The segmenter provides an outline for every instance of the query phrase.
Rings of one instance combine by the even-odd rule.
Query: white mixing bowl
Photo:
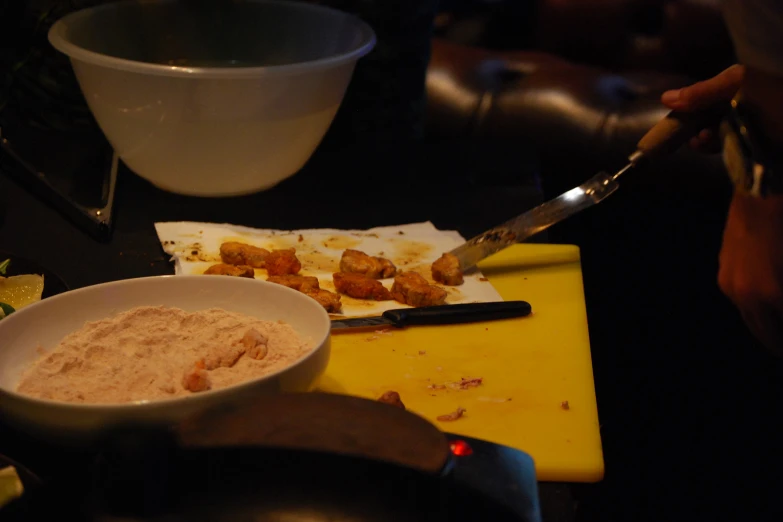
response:
[[[219,1],[158,0],[153,2],[123,1],[77,11],[54,23],[48,35],[53,47],[68,55],[83,93],[94,117],[116,152],[131,170],[164,190],[195,196],[225,196],[245,194],[267,189],[296,173],[311,156],[332,122],[352,76],[356,62],[376,45],[374,31],[358,18],[332,9],[300,2],[267,0]]]
[[[56,443],[81,444],[93,441],[106,431],[124,426],[169,425],[203,409],[270,393],[310,391],[326,368],[329,359],[331,322],[325,310],[313,299],[283,286],[253,279],[199,275],[153,277],[125,280],[88,287],[54,296],[18,311],[0,321],[0,412],[4,420],[33,435]],[[78,404],[32,398],[15,392],[23,371],[40,358],[39,346],[45,350],[53,348],[68,334],[81,328],[85,322],[103,319],[134,307],[152,305],[170,306],[195,311],[216,307],[266,320],[281,320],[287,322],[301,335],[312,339],[313,349],[308,355],[276,373],[225,388],[196,393],[180,398],[128,404]]]

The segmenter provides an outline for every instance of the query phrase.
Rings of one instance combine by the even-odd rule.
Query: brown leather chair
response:
[[[619,168],[634,149],[636,141],[668,112],[658,99],[665,89],[686,85],[693,80],[681,75],[658,73],[634,72],[618,74],[594,67],[575,64],[545,53],[518,51],[488,51],[434,38],[427,76],[427,134],[429,140],[462,139],[466,137],[496,146],[500,142],[511,148],[525,144],[533,147],[540,160],[545,187],[551,192],[568,189],[598,171]],[[675,175],[678,183],[690,184],[697,190],[723,178],[720,158],[693,153],[686,149],[657,165],[652,173],[637,181],[654,186],[668,187]]]
[[[436,22],[436,35],[457,43],[497,50],[535,50],[563,57],[571,61],[608,68],[615,71],[652,70],[686,74],[698,78],[712,75],[734,62],[733,47],[722,17],[719,0],[451,0],[444,3]]]
[[[560,55],[575,61],[627,71],[641,69],[677,72],[699,77],[710,76],[734,62],[733,47],[722,17],[721,0],[541,0],[538,7],[536,49]]]

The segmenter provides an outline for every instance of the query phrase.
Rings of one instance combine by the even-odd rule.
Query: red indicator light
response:
[[[451,451],[454,455],[459,457],[472,455],[473,451],[472,449],[464,440],[458,440],[451,443],[450,446]]]

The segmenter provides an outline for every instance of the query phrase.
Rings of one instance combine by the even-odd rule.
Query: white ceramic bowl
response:
[[[88,105],[114,150],[130,169],[162,189],[187,195],[222,196],[245,194],[267,189],[297,172],[311,156],[330,125],[341,102],[358,59],[374,48],[375,36],[371,28],[356,17],[321,6],[301,2],[268,0],[218,1],[159,0],[152,2],[126,1],[89,8],[65,16],[51,27],[48,38],[55,48],[68,55]]]
[[[88,287],[54,296],[18,311],[0,321],[0,412],[5,420],[26,432],[53,442],[77,444],[93,441],[107,430],[126,425],[157,425],[172,424],[200,410],[255,396],[272,393],[310,391],[326,368],[330,353],[330,319],[324,309],[309,297],[280,285],[251,279],[220,276],[163,276],[125,280]],[[196,393],[186,397],[137,404],[101,405],[77,404],[32,398],[15,392],[23,371],[39,358],[38,345],[47,350],[56,346],[65,335],[82,327],[86,321],[100,320],[137,306],[148,305],[171,306],[193,311],[216,307],[268,320],[286,321],[300,334],[313,340],[313,349],[307,356],[277,373],[226,388]]]

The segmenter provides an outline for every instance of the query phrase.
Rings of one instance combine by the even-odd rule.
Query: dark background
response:
[[[619,167],[640,134],[663,114],[657,100],[663,90],[715,74],[735,59],[716,2],[659,0],[379,2],[347,0],[338,5],[369,20],[379,33],[379,48],[361,64],[336,121],[318,152],[297,179],[335,190],[348,184],[396,183],[402,187],[450,188],[475,193],[460,209],[411,199],[412,215],[390,208],[367,216],[367,227],[403,217],[432,218],[438,226],[460,228],[467,235],[517,213],[514,203],[557,194],[600,170]],[[779,429],[782,366],[749,336],[734,309],[716,288],[717,255],[730,192],[718,160],[684,152],[623,180],[620,192],[601,205],[551,230],[549,240],[580,245],[607,478],[597,485],[549,486],[541,491],[551,519],[592,521],[780,520],[781,452]],[[65,60],[47,47],[44,27],[62,12],[83,3],[4,1],[0,10],[0,52],[4,73],[0,124],[83,136],[86,141],[99,140]],[[49,266],[61,255],[78,256],[80,247],[93,241],[64,222],[22,226],[26,204],[52,223],[61,218],[21,197],[15,183],[2,178],[0,198],[8,216],[0,225],[0,249],[13,242],[15,250]],[[118,234],[93,262],[115,266],[107,277],[141,276],[142,264],[117,254],[119,241],[140,256],[152,250],[151,219],[166,216],[215,218],[194,201],[174,198],[175,204],[158,215],[141,216],[137,201],[118,206]],[[316,214],[302,213],[296,222],[266,222],[267,226],[343,226],[337,218],[327,223]],[[77,286],[95,279],[87,263],[64,270]],[[442,80],[445,75],[470,101],[470,110],[456,106]],[[256,213],[235,204],[228,217],[251,226]],[[50,158],[52,148],[29,146],[29,157],[39,162]],[[304,208],[287,184],[278,193]],[[155,271],[165,268],[164,258],[149,259]],[[27,240],[55,240],[56,250]],[[339,179],[323,175],[339,165]],[[489,111],[482,114],[480,101],[490,99]],[[557,106],[548,104],[553,92],[560,94]],[[138,180],[124,180],[126,194]]]

